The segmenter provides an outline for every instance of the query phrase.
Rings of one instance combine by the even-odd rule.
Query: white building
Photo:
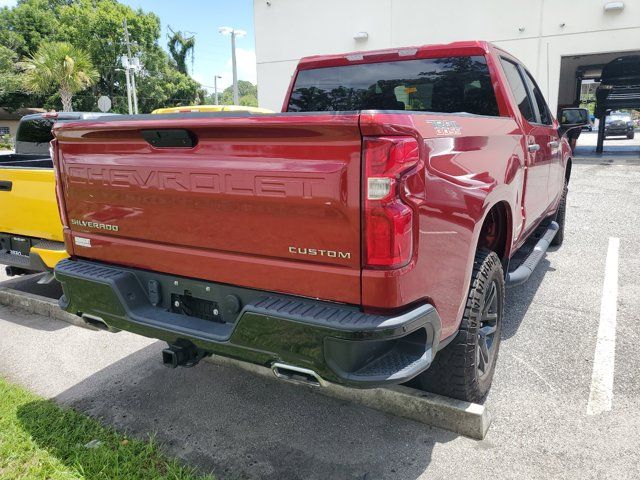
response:
[[[640,54],[640,0],[609,1],[603,0],[385,0],[254,0],[254,12],[259,99],[259,106],[279,111],[297,62],[303,56],[468,40],[489,40],[518,57],[536,78],[554,112],[558,105],[572,104],[581,78],[598,78],[602,65],[619,56],[630,53]]]

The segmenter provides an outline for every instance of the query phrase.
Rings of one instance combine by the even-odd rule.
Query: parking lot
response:
[[[640,319],[640,162],[639,157],[610,160],[606,156],[575,163],[569,193],[566,239],[561,250],[549,251],[528,283],[508,291],[505,325],[494,384],[486,402],[494,421],[485,440],[478,441],[331,398],[291,385],[242,373],[232,368],[203,363],[192,369],[166,370],[159,361],[163,344],[123,332],[116,334],[96,332],[0,306],[0,374],[62,404],[70,405],[138,437],[154,433],[170,453],[222,478],[253,478],[276,479],[313,478],[405,479],[524,478],[640,478],[640,416],[637,409],[640,392],[640,334],[637,326]],[[610,406],[593,398],[594,354],[603,343],[614,349],[615,369]],[[581,145],[595,134],[584,134]],[[618,263],[617,279],[612,265]]]
[[[615,155],[618,159],[623,160],[629,159],[630,161],[640,159],[640,132],[636,131],[634,139],[628,139],[624,137],[610,137],[605,139],[603,148],[604,152],[604,159],[610,158],[611,155]],[[597,130],[591,132],[583,131],[578,139],[576,151],[577,156],[585,158],[591,158],[600,161],[601,154],[596,154],[595,150],[597,142]]]

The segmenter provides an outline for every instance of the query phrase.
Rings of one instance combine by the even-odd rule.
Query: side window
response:
[[[545,100],[543,95],[530,73],[525,70],[525,81],[530,92],[533,92],[535,100],[537,104],[538,109],[541,119],[540,123],[548,125],[552,125],[552,118]]]
[[[530,122],[537,122],[535,111],[531,100],[527,94],[527,90],[518,69],[517,65],[510,61],[502,58],[500,60],[511,90],[521,113]]]

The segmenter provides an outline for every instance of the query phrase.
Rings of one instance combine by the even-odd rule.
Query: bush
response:
[[[13,142],[12,137],[8,134],[3,134],[5,135],[0,135],[0,150],[6,149],[11,150],[13,149]]]

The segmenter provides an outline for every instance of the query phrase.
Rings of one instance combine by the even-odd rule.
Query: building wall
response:
[[[303,56],[457,41],[478,39],[489,40],[518,57],[536,78],[554,112],[557,105],[572,102],[575,82],[571,75],[563,75],[562,98],[559,99],[561,57],[612,52],[628,52],[640,49],[640,0],[625,0],[623,10],[605,12],[605,0],[564,1],[560,0],[450,0],[443,2],[431,0],[254,0],[254,12],[259,98],[259,106],[276,110],[280,109],[297,61]],[[353,40],[353,34],[363,30],[369,35],[367,40]]]
[[[17,133],[17,128],[19,124],[19,120],[4,120],[0,119],[0,134],[2,134],[4,129],[3,127],[8,127],[10,136],[15,139],[16,131]]]

